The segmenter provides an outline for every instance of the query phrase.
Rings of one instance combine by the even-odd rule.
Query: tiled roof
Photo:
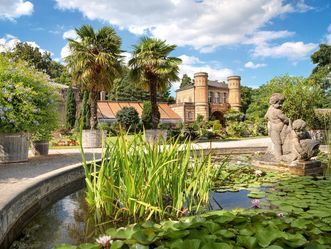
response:
[[[137,111],[139,115],[140,118],[142,114],[143,104],[142,102],[123,102],[103,101],[99,101],[97,105],[98,105],[98,118],[103,119],[115,119],[116,117],[116,113],[122,109],[124,107],[134,107]],[[161,119],[170,120],[176,120],[180,121],[181,119],[169,106],[168,104],[164,103],[159,103],[158,105]]]

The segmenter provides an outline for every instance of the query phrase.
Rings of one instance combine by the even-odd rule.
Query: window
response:
[[[224,103],[225,103],[229,102],[227,100],[227,95],[228,94],[224,93]]]
[[[208,102],[211,103],[212,101],[212,92],[209,91],[208,94]]]
[[[193,112],[189,111],[188,114],[188,120],[193,120]]]
[[[218,92],[216,93],[215,94],[216,98],[215,96],[215,103],[218,103],[219,105],[220,101],[220,93]]]

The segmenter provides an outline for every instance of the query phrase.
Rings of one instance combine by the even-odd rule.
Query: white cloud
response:
[[[250,61],[246,63],[245,63],[244,67],[247,68],[251,69],[255,69],[263,67],[266,67],[267,65],[263,63],[261,64],[255,64],[251,61]]]
[[[18,0],[1,0],[0,3],[0,19],[5,19],[14,20],[14,19],[24,15],[31,15],[33,11],[33,5],[30,1]]]
[[[13,50],[17,44],[21,42],[21,40],[14,36],[10,34],[6,34],[3,38],[0,38],[0,52],[9,52]],[[44,49],[41,48],[36,42],[32,41],[23,41],[32,47],[37,48],[38,48],[41,53],[47,52],[53,55],[53,53]]]
[[[182,64],[192,65],[194,64],[203,63],[198,57],[185,55],[182,55],[178,57],[182,60]]]
[[[331,34],[327,34],[329,35],[326,35],[326,43],[330,45],[331,45]]]
[[[78,38],[77,34],[75,30],[71,29],[72,30],[69,30],[63,33],[63,39],[74,39],[74,40]]]
[[[193,79],[195,73],[200,72],[207,72],[208,74],[208,78],[211,80],[218,80],[225,81],[227,77],[234,74],[232,70],[228,68],[218,67],[214,67],[206,64],[202,64],[203,62],[198,58],[193,56],[181,55],[182,56],[177,56],[182,59],[182,63],[179,67],[180,69],[179,76],[181,79],[183,75],[186,74]],[[175,82],[172,87],[171,90],[172,94],[179,88],[180,84],[180,82]]]
[[[61,56],[62,60],[69,55],[70,55],[71,51],[70,53],[69,45],[67,43],[61,50]]]
[[[132,54],[128,52],[123,52],[122,51],[121,56],[123,56],[123,60],[126,65],[127,65],[129,60],[132,58]]]
[[[235,44],[244,42],[249,36],[263,27],[273,19],[279,16],[290,12],[308,10],[308,6],[302,1],[293,4],[280,0],[253,0],[249,1],[245,0],[206,0],[202,1],[184,0],[146,0],[142,1],[126,0],[128,1],[116,0],[111,1],[105,0],[56,0],[57,6],[61,9],[73,9],[78,10],[83,13],[86,17],[92,20],[96,19],[106,21],[123,29],[126,29],[135,34],[140,35],[145,33],[153,36],[181,46],[188,45],[203,52],[212,52],[217,46]]]
[[[280,45],[272,46],[266,44],[264,45],[258,46],[254,49],[253,56],[258,57],[262,57],[283,58],[287,58],[291,60],[299,60],[304,58],[312,53],[318,46],[318,44],[312,43],[308,43],[306,44],[300,41],[301,42],[286,42]]]
[[[278,39],[289,37],[294,35],[294,32],[290,32],[286,30],[283,30],[279,31],[259,31],[255,32],[246,40],[242,43],[247,44],[262,45],[273,40]]]

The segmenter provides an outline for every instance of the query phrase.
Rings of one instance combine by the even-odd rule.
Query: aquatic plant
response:
[[[145,141],[141,133],[128,140],[126,134],[121,133],[115,142],[109,142],[104,147],[101,162],[94,161],[88,165],[84,159],[84,166],[86,177],[86,199],[89,206],[99,221],[126,219],[133,221],[154,219],[158,220],[167,217],[179,217],[193,212],[197,212],[201,206],[207,203],[209,196],[209,192],[213,184],[213,180],[219,171],[211,163],[210,156],[197,155],[191,148],[190,142],[179,144],[177,140],[170,144],[161,140],[156,143],[149,143]]]

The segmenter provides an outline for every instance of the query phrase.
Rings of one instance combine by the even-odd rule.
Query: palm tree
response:
[[[131,69],[130,75],[137,82],[149,90],[150,94],[150,100],[152,108],[152,128],[156,130],[158,123],[157,91],[163,91],[172,84],[171,82],[179,80],[178,75],[179,69],[178,65],[181,63],[181,59],[174,57],[169,57],[169,55],[176,47],[176,45],[169,45],[164,41],[157,39],[143,37],[137,45],[134,45],[134,50],[128,64]]]
[[[120,54],[122,51],[120,50],[121,40],[117,35],[115,31],[112,27],[104,27],[96,31],[89,25],[85,25],[75,30],[78,37],[77,39],[68,39],[70,52],[70,55],[65,58],[69,70],[73,77],[74,82],[82,89],[91,92],[89,101],[91,109],[91,114],[90,123],[91,129],[96,129],[97,123],[97,101],[99,92],[111,88],[113,81],[120,73],[120,66],[121,58]]]

